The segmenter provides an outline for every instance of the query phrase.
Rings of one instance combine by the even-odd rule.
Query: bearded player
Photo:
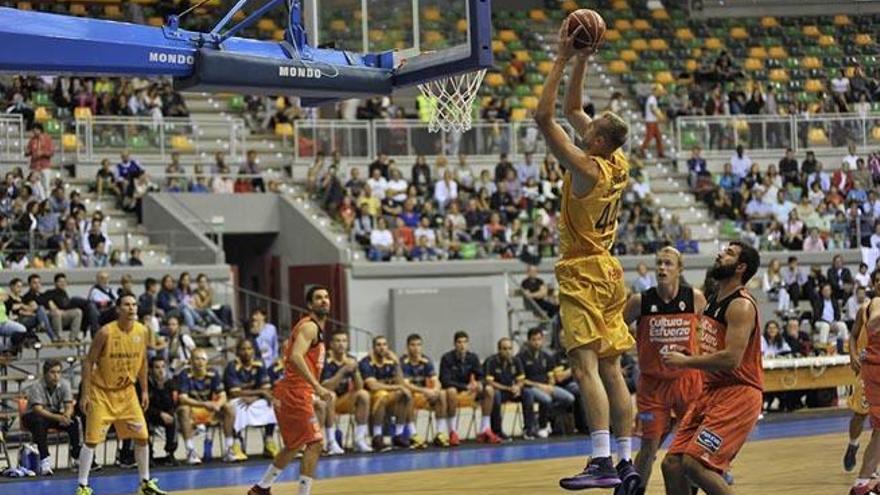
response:
[[[718,283],[717,290],[709,299],[700,320],[700,355],[688,355],[682,352],[670,351],[662,355],[664,365],[671,368],[696,369],[703,371],[704,390],[682,419],[662,466],[667,495],[687,495],[691,493],[689,480],[710,495],[725,495],[734,493],[723,476],[757,422],[763,405],[762,337],[756,302],[744,287],[759,269],[760,256],[754,248],[739,242],[731,242],[717,257],[708,275]]]
[[[318,461],[322,451],[323,437],[313,406],[313,394],[324,401],[329,401],[333,394],[319,383],[325,352],[323,334],[324,328],[330,309],[330,294],[327,288],[315,285],[307,291],[306,297],[309,313],[296,323],[289,338],[284,347],[284,376],[276,384],[274,390],[276,416],[285,448],[276,456],[259,483],[249,490],[248,495],[269,495],[271,487],[282,471],[294,458],[300,449],[304,447],[300,471],[298,495],[310,495]]]
[[[574,375],[578,381],[591,435],[592,455],[582,473],[560,480],[563,489],[615,488],[624,480],[627,485],[638,484],[638,476],[631,462],[631,441],[633,422],[631,399],[622,374],[619,357],[635,344],[623,317],[626,294],[621,263],[610,254],[618,224],[618,213],[628,178],[629,164],[621,148],[627,138],[628,126],[620,117],[608,111],[593,120],[583,111],[583,89],[587,58],[596,48],[574,49],[574,40],[583,26],[568,34],[567,21],[560,31],[557,58],[547,78],[535,115],[535,120],[553,154],[565,169],[559,230],[560,238],[560,261],[554,266],[560,294],[561,341],[569,355]],[[565,99],[566,116],[581,141],[581,147],[576,146],[555,118],[557,92],[568,61],[575,60]],[[610,432],[612,425],[616,434],[619,462],[616,469],[611,459]]]
[[[858,331],[867,334],[867,341],[861,357],[861,365],[859,371],[860,380],[868,406],[868,413],[872,430],[871,438],[863,456],[862,463],[858,476],[850,491],[850,495],[866,495],[880,493],[880,481],[872,476],[880,461],[880,298],[876,291],[863,313],[860,309],[860,313],[866,322],[862,328],[854,327],[854,333]],[[876,280],[879,272],[875,271],[872,275],[872,282]]]
[[[693,369],[666,367],[662,361],[662,354],[671,351],[678,351],[690,356],[697,353],[697,328],[698,316],[706,306],[706,300],[701,291],[680,283],[683,266],[681,253],[673,247],[664,247],[656,254],[656,270],[657,286],[641,293],[630,297],[624,309],[624,318],[628,325],[638,321],[636,337],[640,372],[637,393],[638,419],[642,426],[641,447],[635,459],[635,467],[641,477],[641,486],[632,493],[644,495],[659,446],[673,426],[672,412],[678,420],[683,418],[689,406],[701,394],[703,380],[700,371]]]

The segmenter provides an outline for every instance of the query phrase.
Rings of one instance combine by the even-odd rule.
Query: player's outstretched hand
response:
[[[557,52],[558,57],[564,60],[567,60],[582,52],[574,48],[574,42],[576,37],[583,28],[583,26],[579,26],[574,32],[569,33],[567,19],[562,25],[559,32],[559,38]]]
[[[688,356],[682,353],[678,352],[670,351],[662,354],[663,363],[667,366],[678,368],[685,367],[689,358]]]

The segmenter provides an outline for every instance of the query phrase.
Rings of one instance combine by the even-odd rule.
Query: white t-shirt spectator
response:
[[[538,181],[539,175],[539,167],[534,161],[530,164],[523,162],[516,165],[516,171],[518,179],[520,183],[525,184],[529,178],[533,178]]]
[[[430,247],[434,247],[436,243],[436,235],[433,229],[429,228],[424,228],[420,226],[414,230],[414,238],[418,241],[422,237],[427,238],[427,245]]]
[[[858,156],[853,154],[849,154],[843,157],[843,166],[844,170],[848,171],[852,171],[857,169],[857,164]]]
[[[845,309],[846,311],[845,319],[849,321],[853,321],[854,320],[861,305],[858,301],[858,297],[854,294],[848,298]]]
[[[371,197],[377,198],[381,200],[385,198],[385,192],[388,187],[388,182],[383,176],[378,179],[371,178],[367,179],[367,183],[370,187],[371,191]]]
[[[641,182],[634,180],[632,183],[632,189],[640,199],[644,199],[651,192],[650,187],[646,182]]]
[[[866,287],[866,288],[870,286],[870,273],[865,273],[857,272],[854,276],[854,280],[857,286]]]
[[[844,76],[845,77],[836,77],[831,80],[831,88],[834,93],[842,94],[848,92],[850,87],[850,82],[848,78]]]
[[[741,179],[745,177],[748,173],[751,168],[752,164],[752,160],[745,153],[741,159],[735,153],[731,159],[732,173]]]
[[[401,203],[406,200],[406,191],[408,187],[408,184],[406,180],[401,178],[397,180],[388,180],[386,184],[386,190],[394,190],[399,192],[392,197],[396,202]],[[384,197],[384,190],[383,195]]]
[[[774,204],[772,208],[774,217],[777,221],[781,223],[785,223],[789,217],[789,213],[795,208],[795,204],[790,201],[786,201]]]
[[[658,107],[658,101],[656,97],[652,93],[647,99],[645,103],[644,118],[646,123],[656,123],[658,120],[657,114],[655,112]]]
[[[871,235],[870,240],[870,246],[877,249],[880,249],[880,234],[875,233]]]
[[[370,243],[372,247],[383,249],[391,249],[394,243],[393,236],[390,230],[386,229],[374,229],[370,234]]]
[[[772,207],[766,203],[756,198],[754,198],[747,204],[745,212],[749,217],[756,217],[765,218],[771,216],[774,212]]]
[[[434,198],[441,207],[444,207],[447,203],[449,201],[457,199],[457,183],[454,181],[445,182],[444,180],[436,181],[434,193]]]
[[[824,243],[821,237],[816,237],[815,240],[812,236],[808,236],[803,243],[803,251],[808,252],[821,252],[826,250]]]

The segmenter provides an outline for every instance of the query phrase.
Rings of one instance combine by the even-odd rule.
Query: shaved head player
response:
[[[326,287],[314,286],[305,294],[309,313],[295,324],[283,351],[284,375],[275,385],[276,415],[285,448],[277,455],[259,483],[249,490],[248,495],[269,495],[271,486],[286,466],[293,460],[300,448],[304,448],[300,472],[298,495],[310,495],[317,465],[323,446],[323,436],[313,407],[313,395],[317,395],[323,402],[332,399],[332,392],[323,387],[319,381],[325,354],[323,330],[330,311],[330,293]]]

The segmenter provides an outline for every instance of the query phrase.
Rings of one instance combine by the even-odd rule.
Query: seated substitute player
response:
[[[360,373],[363,378],[366,389],[370,392],[372,435],[373,433],[372,448],[377,451],[387,450],[388,446],[384,442],[382,428],[388,415],[394,416],[396,420],[394,433],[392,440],[393,445],[402,448],[409,448],[411,444],[410,438],[406,433],[404,420],[407,416],[412,400],[412,395],[409,390],[404,384],[398,358],[390,351],[386,337],[378,336],[373,339],[371,353],[360,361],[359,366]],[[422,440],[414,435],[413,440]]]
[[[164,432],[166,457],[152,459],[158,464],[163,464],[175,467],[178,463],[174,455],[178,447],[177,434],[179,429],[178,422],[175,412],[177,407],[176,399],[177,393],[174,382],[169,378],[166,358],[160,354],[150,359],[150,367],[148,383],[149,406],[145,413],[148,424],[155,428],[162,428]],[[151,444],[151,458],[152,456],[152,442]]]
[[[208,360],[206,350],[198,348],[192,352],[191,367],[181,372],[178,376],[179,402],[178,415],[187,454],[187,463],[193,465],[202,463],[201,459],[195,452],[193,438],[196,425],[209,425],[222,420],[225,438],[225,448],[224,461],[229,462],[238,462],[248,459],[234,440],[235,409],[227,400],[220,375],[217,371],[208,367]]]
[[[224,383],[229,403],[235,411],[233,428],[243,454],[245,449],[244,442],[241,433],[248,427],[259,427],[278,424],[271,404],[272,400],[271,383],[262,361],[256,358],[253,343],[250,339],[245,338],[238,341],[236,347],[236,358],[227,364],[224,374]],[[280,451],[272,436],[264,435],[264,456],[272,458]]]
[[[325,424],[326,436],[325,441],[333,441],[328,447],[328,452],[332,451],[334,455],[343,453],[342,449],[335,440],[336,415],[343,414],[354,414],[355,428],[355,435],[354,446],[356,452],[371,452],[372,448],[367,442],[370,399],[369,393],[364,388],[363,379],[360,374],[357,361],[348,352],[349,339],[347,334],[344,330],[338,329],[331,335],[329,344],[330,352],[327,357],[322,370],[321,381],[322,386],[334,392],[335,398],[335,408],[329,408],[326,413],[327,419]]]
[[[528,439],[534,439],[537,428],[535,424],[534,405],[534,397],[531,389],[524,387],[525,374],[521,361],[513,353],[513,343],[510,338],[504,337],[497,342],[497,353],[487,358],[483,364],[486,383],[491,385],[495,389],[493,410],[491,420],[491,428],[500,435],[504,437],[502,425],[502,405],[506,402],[522,402],[523,420],[523,438]]]
[[[689,355],[676,351],[668,351],[661,356],[666,367],[691,368],[703,370],[704,389],[682,419],[662,465],[666,489],[669,494],[688,494],[691,482],[711,495],[734,493],[723,476],[757,422],[763,406],[762,338],[756,302],[744,287],[757,271],[760,264],[760,255],[753,247],[739,242],[731,242],[717,257],[708,275],[718,283],[717,290],[709,299],[700,319],[700,355]]]
[[[413,395],[414,400],[409,414],[408,425],[411,431],[415,431],[415,415],[417,410],[431,408],[435,413],[437,429],[433,444],[439,447],[449,447],[449,422],[447,417],[449,394],[447,390],[441,390],[440,383],[435,367],[430,358],[422,354],[422,337],[417,334],[412,334],[407,337],[407,355],[403,358],[401,366],[405,384]]]
[[[527,343],[516,356],[522,364],[525,374],[524,386],[530,390],[534,400],[540,404],[540,429],[533,433],[540,438],[548,438],[551,429],[550,424],[551,416],[568,410],[575,400],[574,395],[566,389],[555,385],[555,363],[552,355],[543,350],[544,334],[540,327],[533,327],[527,333]]]
[[[482,414],[480,432],[477,437],[477,442],[497,444],[503,441],[492,431],[490,422],[494,403],[494,388],[490,385],[482,385],[483,371],[478,354],[468,351],[469,337],[465,331],[459,331],[454,334],[454,349],[444,354],[441,359],[440,368],[440,378],[441,386],[448,392],[449,410],[447,414],[447,418],[455,418],[458,407],[473,407],[479,402]],[[459,445],[459,437],[454,428],[450,428],[450,445],[455,446]]]
[[[575,398],[574,409],[574,425],[577,431],[583,434],[589,434],[589,429],[586,423],[586,419],[582,396],[580,393],[579,386],[573,375],[568,355],[564,348],[559,348],[554,355],[554,378],[556,385],[563,388],[573,394]]]
[[[673,247],[664,247],[656,254],[656,277],[658,285],[641,293],[630,296],[624,309],[624,317],[628,325],[638,322],[636,335],[640,373],[637,394],[638,419],[642,426],[641,446],[634,462],[642,480],[638,493],[644,494],[659,446],[673,427],[672,413],[679,419],[683,418],[690,404],[698,398],[702,391],[702,376],[699,370],[693,369],[670,368],[662,364],[661,356],[668,351],[676,351],[691,355],[697,354],[697,322],[707,302],[701,291],[680,283],[683,264],[680,252]]]

